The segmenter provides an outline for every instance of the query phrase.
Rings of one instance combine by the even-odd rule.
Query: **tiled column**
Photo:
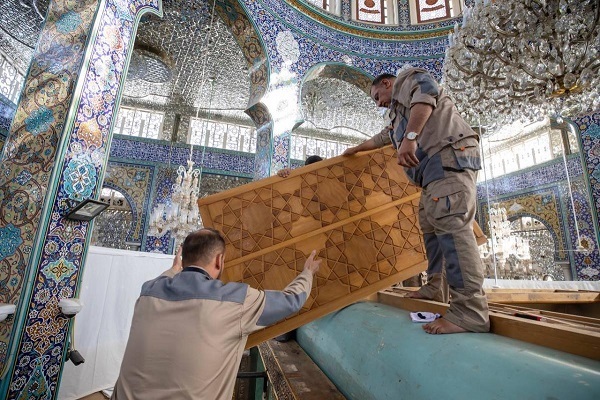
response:
[[[589,247],[594,247],[593,251],[586,253],[576,254],[576,258],[581,259],[581,264],[577,270],[578,275],[577,279],[596,280],[600,280],[600,253],[599,249],[600,241],[600,229],[598,215],[598,210],[600,210],[600,110],[598,110],[590,115],[579,118],[574,121],[581,133],[581,151],[584,163],[584,170],[587,174],[587,181],[591,195],[591,213],[587,214],[584,212],[578,217],[589,220],[589,231],[591,236],[595,235],[595,243],[588,243]],[[585,225],[582,230],[586,229]]]
[[[254,179],[257,180],[268,177],[270,176],[271,168],[273,124],[271,115],[265,105],[261,103],[257,103],[246,111],[255,123],[257,132],[257,145],[254,172]]]
[[[291,133],[290,131],[286,131],[282,133],[273,137],[272,153],[271,162],[271,171],[275,172],[290,166]]]
[[[147,11],[159,12],[161,0],[51,0],[49,9],[8,137],[0,164],[0,302],[18,305],[14,319],[0,323],[0,364],[2,371],[0,398],[17,399],[56,399],[65,354],[70,323],[59,311],[58,299],[76,297],[90,236],[89,223],[64,219],[70,200],[77,202],[89,198],[97,198],[107,162],[114,114],[124,78],[126,60],[131,51],[136,28],[140,15]]]

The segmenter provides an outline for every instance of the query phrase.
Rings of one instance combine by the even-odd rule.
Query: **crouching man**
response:
[[[236,376],[248,335],[299,311],[310,294],[314,274],[318,271],[321,260],[315,260],[316,251],[312,252],[305,263],[303,271],[283,291],[260,291],[242,283],[224,283],[219,280],[224,268],[225,242],[218,230],[202,229],[190,234],[185,240],[172,268],[156,279],[144,283],[140,296],[136,303],[129,337],[122,363],[119,377],[114,389],[112,400],[194,399],[199,400],[231,400]]]

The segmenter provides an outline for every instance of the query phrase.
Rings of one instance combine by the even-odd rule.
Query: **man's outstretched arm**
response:
[[[321,260],[315,260],[316,255],[316,251],[314,250],[307,259],[304,266],[304,270],[289,284],[281,291],[267,290],[263,292],[249,287],[244,304],[244,313],[242,321],[242,333],[248,334],[273,324],[299,311],[306,301],[312,288],[313,275],[318,271]]]
[[[342,154],[346,156],[354,155],[356,153],[362,151],[374,150],[385,146],[391,143],[389,136],[390,127],[386,127],[380,132],[376,135],[362,143],[356,146],[346,149]]]

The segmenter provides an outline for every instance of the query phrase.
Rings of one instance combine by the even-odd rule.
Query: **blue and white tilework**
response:
[[[143,11],[158,11],[159,0],[87,0],[75,2],[68,0],[53,0],[50,5],[47,17],[3,153],[0,182],[2,197],[11,201],[3,206],[3,213],[12,219],[22,241],[12,253],[1,260],[2,268],[9,270],[16,285],[10,292],[8,286],[3,287],[2,302],[19,304],[14,324],[3,324],[0,333],[1,362],[6,374],[0,385],[0,397],[14,399],[51,399],[56,397],[67,341],[69,322],[59,311],[58,299],[74,297],[80,280],[86,245],[89,234],[89,222],[67,220],[64,216],[72,201],[97,196],[102,175],[108,160],[106,149],[111,137],[110,133],[127,55],[132,48],[136,14]],[[0,221],[0,227],[6,230],[10,226]],[[22,285],[27,281],[36,282],[29,287]],[[84,63],[84,54],[89,56],[89,64]],[[66,120],[70,110],[75,118]],[[91,29],[97,29],[96,34],[91,36]],[[14,327],[15,333],[5,329]]]
[[[3,140],[7,137],[10,127],[11,122],[16,111],[16,105],[7,98],[0,93],[0,139]]]
[[[114,137],[111,146],[110,159],[116,161],[132,161],[147,162],[161,164],[186,165],[190,155],[190,147],[182,144],[173,145],[167,141],[147,140],[141,140],[134,138],[120,135]],[[254,154],[214,148],[206,148],[195,146],[193,150],[193,159],[197,167],[204,166],[202,171],[244,177],[252,177],[254,169]]]
[[[595,239],[597,254],[600,240],[600,227],[598,226],[600,205],[600,110],[589,115],[579,118],[574,121],[579,129],[581,136],[581,147],[586,170],[586,173],[593,202],[589,215],[585,215],[586,219],[590,219],[590,223],[595,224],[595,232],[591,229],[588,236]],[[590,259],[586,257],[584,260],[585,269],[580,272],[581,279],[593,278],[595,280],[600,280],[600,268],[598,258],[594,259]]]

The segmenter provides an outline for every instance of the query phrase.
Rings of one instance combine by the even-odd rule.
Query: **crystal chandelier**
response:
[[[494,204],[488,211],[489,215],[489,221],[490,237],[486,243],[479,247],[481,259],[486,267],[492,270],[495,277],[510,278],[514,274],[521,275],[526,275],[530,272],[532,260],[531,259],[529,240],[514,235],[511,223],[508,219],[506,208],[502,207],[498,204]]]
[[[172,186],[173,192],[170,203],[161,203],[157,204],[152,213],[150,219],[148,236],[163,237],[167,232],[171,232],[176,243],[181,243],[190,232],[200,229],[202,226],[202,222],[197,203],[199,195],[199,178],[201,173],[200,169],[194,169],[194,164],[190,153],[190,158],[187,162],[187,169],[183,166],[179,166],[177,170],[177,176],[175,184]]]
[[[473,8],[464,10],[462,27],[455,26],[454,33],[450,35],[444,68],[444,84],[460,111],[471,121],[476,121],[478,116],[486,124],[511,122],[517,119],[525,121],[539,120],[546,116],[574,116],[600,108],[600,30],[598,26],[600,7],[600,0],[506,0],[502,1],[476,0]]]

